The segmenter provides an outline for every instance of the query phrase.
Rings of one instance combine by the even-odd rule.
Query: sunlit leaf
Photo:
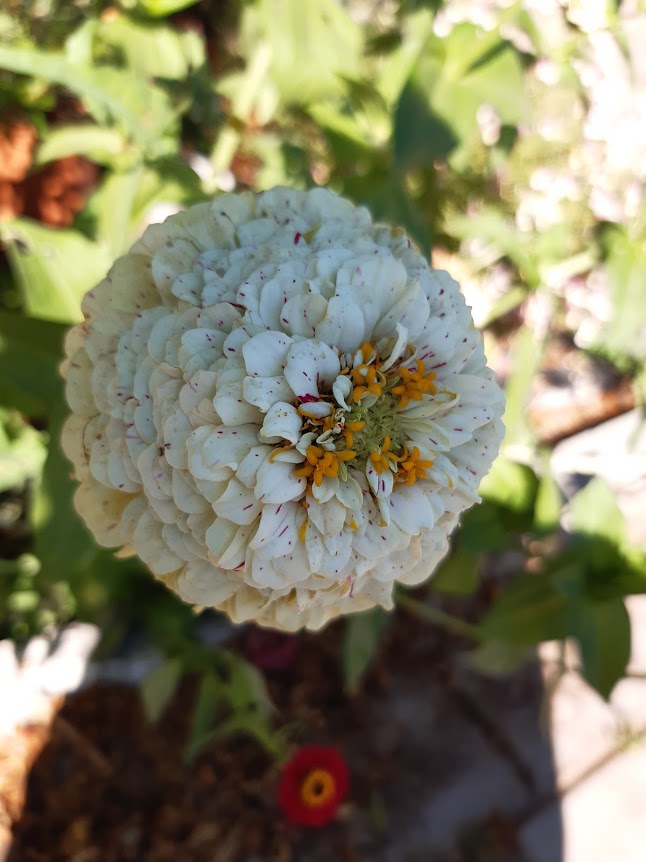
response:
[[[627,539],[625,519],[617,503],[616,496],[601,477],[595,477],[573,498],[569,510],[569,525],[571,530],[599,538],[605,538],[611,543],[621,547],[627,543]]]
[[[47,452],[43,434],[24,422],[19,414],[1,409],[0,414],[0,493],[15,488],[22,488],[28,480],[34,480],[38,478],[44,464]]]
[[[333,0],[261,0],[258,8],[262,28],[271,50],[271,78],[279,90],[284,101],[288,103],[303,103],[312,102],[339,91],[342,87],[341,76],[353,76],[358,74],[362,39],[360,27],[353,23],[343,6]]]
[[[121,4],[125,8],[130,9],[134,5],[137,9],[141,10],[154,17],[162,17],[170,15],[196,4],[199,0],[120,0]]]
[[[538,485],[538,480],[533,470],[525,465],[510,460],[502,456],[497,458],[488,474],[484,477],[478,489],[481,496],[491,502],[516,512],[527,512],[533,509]]]
[[[616,225],[608,225],[601,236],[606,252],[606,270],[612,298],[612,319],[603,336],[603,343],[608,349],[621,355],[646,356],[645,342],[646,338],[646,248],[644,244],[630,238],[623,227]]]
[[[123,53],[130,68],[145,78],[149,77],[165,79],[182,80],[204,63],[204,45],[198,33],[190,30],[184,31],[165,23],[139,20],[123,15],[116,15],[100,21],[98,31],[100,36]]]
[[[90,66],[70,62],[63,54],[41,50],[0,46],[0,68],[16,73],[42,79],[65,87],[80,98],[87,109],[99,123],[104,124],[111,120],[115,122],[136,142],[146,148],[158,149],[158,144],[168,133],[173,114],[169,100],[165,93],[149,81],[120,69],[104,66]]]
[[[38,147],[35,158],[35,163],[40,165],[72,155],[82,155],[100,164],[111,164],[116,157],[123,153],[126,143],[123,135],[118,130],[85,123],[79,124],[60,126],[50,131],[44,141]]]
[[[105,275],[109,267],[110,259],[106,249],[73,230],[52,229],[26,219],[18,219],[0,224],[0,236],[7,252],[18,282],[27,314],[45,320],[67,323],[73,323],[81,320],[80,302],[84,294]]]

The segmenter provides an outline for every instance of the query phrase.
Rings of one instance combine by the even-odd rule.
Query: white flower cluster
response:
[[[223,195],[151,227],[83,302],[84,321],[69,332],[64,369],[71,412],[62,440],[80,483],[75,504],[99,543],[135,553],[186,602],[222,609],[236,621],[249,620],[288,630],[319,627],[338,614],[392,604],[393,583],[417,584],[429,576],[448,549],[448,538],[463,510],[478,500],[476,490],[498,450],[502,435],[503,396],[486,364],[481,341],[457,284],[444,272],[431,270],[402,230],[373,224],[368,212],[322,189],[305,192],[279,188],[259,194]]]

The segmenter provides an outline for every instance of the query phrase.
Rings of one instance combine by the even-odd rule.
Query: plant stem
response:
[[[442,628],[456,635],[480,642],[483,638],[475,625],[467,623],[441,610],[430,605],[412,598],[401,592],[396,595],[396,603],[401,607],[409,611],[420,619]]]

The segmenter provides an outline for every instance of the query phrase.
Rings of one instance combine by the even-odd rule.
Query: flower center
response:
[[[419,449],[407,441],[404,425],[399,416],[411,401],[421,401],[425,396],[436,395],[435,373],[426,370],[423,361],[403,358],[395,368],[395,355],[382,361],[378,348],[365,342],[347,363],[334,385],[333,392],[302,402],[297,409],[305,419],[298,447],[305,460],[295,468],[295,475],[318,487],[329,477],[347,481],[348,467],[363,470],[370,464],[378,474],[391,470],[396,481],[409,485],[426,476],[426,469],[432,467],[432,461],[421,458]],[[410,358],[414,348],[399,344],[396,350],[398,355],[404,350]]]
[[[335,779],[330,772],[324,769],[319,768],[313,770],[307,774],[302,784],[300,791],[300,796],[303,803],[310,807],[319,807],[326,804],[335,797],[337,791]]]

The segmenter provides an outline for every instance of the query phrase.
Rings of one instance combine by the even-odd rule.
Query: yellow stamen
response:
[[[311,479],[318,488],[322,483],[324,476],[333,477],[338,477],[341,462],[349,461],[356,457],[356,452],[350,450],[328,451],[313,445],[309,445],[306,452],[307,463],[294,472],[296,476]]]
[[[398,463],[403,459],[404,455],[398,456],[391,448],[392,442],[390,436],[386,435],[383,442],[382,446],[378,449],[370,453],[370,459],[379,475],[386,470],[390,469],[396,472]]]
[[[432,394],[436,394],[436,388],[433,382],[436,377],[435,372],[425,372],[425,368],[424,363],[420,360],[415,360],[416,371],[412,371],[408,368],[403,367],[396,370],[396,375],[401,379],[401,383],[393,387],[392,393],[400,398],[398,406],[401,409],[405,408],[410,400],[421,400],[424,394],[428,393]]]
[[[354,433],[361,430],[366,425],[365,420],[355,420],[346,422],[342,433],[344,437],[346,447],[348,448],[352,446],[354,441]]]
[[[395,476],[395,480],[406,485],[411,485],[419,479],[427,478],[426,470],[433,466],[433,460],[421,460],[419,449],[416,447],[409,453],[405,446],[403,455],[399,465],[399,468]]]

